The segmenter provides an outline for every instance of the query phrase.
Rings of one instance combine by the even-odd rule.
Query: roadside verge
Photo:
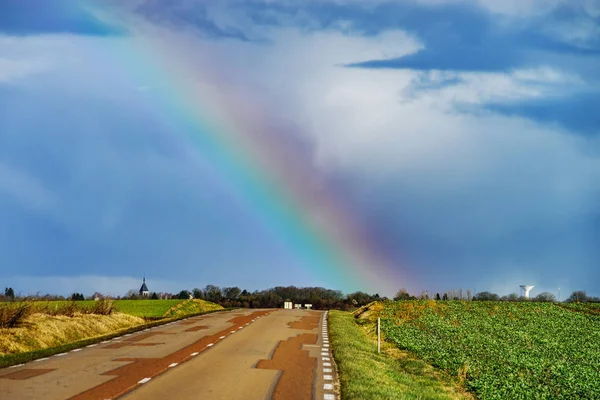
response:
[[[358,324],[352,313],[332,310],[329,314],[329,330],[333,356],[337,366],[341,388],[341,399],[360,399],[364,400],[379,399],[466,399],[473,398],[468,394],[462,393],[460,388],[456,387],[425,362],[410,357],[405,353],[401,352],[391,344],[382,342],[382,352],[378,355],[372,327],[366,329]]]

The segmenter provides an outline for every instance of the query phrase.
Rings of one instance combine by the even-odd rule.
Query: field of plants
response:
[[[115,303],[116,311],[125,313],[136,316],[150,318],[161,318],[173,307],[185,301],[186,300],[172,299],[166,299],[162,300],[116,300]]]
[[[431,364],[446,371],[463,382],[466,388],[482,399],[600,399],[600,316],[597,308],[578,305],[564,307],[550,303],[518,302],[401,301],[386,303],[382,313],[382,330],[387,340],[393,342],[400,348],[410,351]]]

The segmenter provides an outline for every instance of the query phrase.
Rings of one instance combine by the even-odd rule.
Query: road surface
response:
[[[327,314],[320,310],[237,310],[195,317],[150,329],[19,366],[0,370],[0,398],[43,400],[50,399],[158,399],[167,398],[182,399],[277,399],[335,399],[335,369],[332,365],[326,322]]]

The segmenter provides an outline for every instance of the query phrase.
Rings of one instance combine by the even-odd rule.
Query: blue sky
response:
[[[125,71],[123,55],[140,41],[174,49],[178,62],[199,68],[198,81],[230,93],[250,93],[268,110],[260,118],[280,128],[287,141],[298,145],[299,166],[330,185],[408,279],[396,283],[414,292],[459,289],[491,290],[503,294],[517,291],[520,283],[536,284],[536,290],[584,290],[600,296],[600,91],[600,0],[457,1],[417,0],[222,1],[208,2],[198,0],[103,2],[8,0],[0,5],[0,265],[0,283],[23,293],[72,291],[126,293],[146,274],[152,290],[173,291],[212,284],[258,289],[281,284],[316,285],[355,291],[312,276],[211,172],[211,168],[150,100],[157,85],[142,72]]]

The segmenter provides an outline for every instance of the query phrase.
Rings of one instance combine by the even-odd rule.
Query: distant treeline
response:
[[[318,287],[310,287],[280,286],[260,291],[251,292],[237,287],[220,287],[213,285],[207,285],[204,289],[182,290],[178,293],[162,293],[151,292],[148,297],[140,296],[136,290],[130,290],[125,296],[112,297],[116,299],[186,299],[193,298],[207,300],[226,307],[261,308],[280,308],[286,300],[297,304],[311,304],[314,309],[340,309],[344,310],[359,307],[374,301],[383,301],[389,299],[378,294],[369,294],[361,291],[345,294],[339,290],[335,290]],[[431,294],[423,290],[419,296],[410,294],[406,289],[400,289],[392,299],[397,301],[406,300],[425,300],[430,299],[440,301],[456,300],[469,301],[524,301],[557,302],[556,296],[549,292],[543,292],[531,298],[526,298],[515,293],[504,296],[485,291],[477,293],[473,296],[470,290],[452,290],[447,292]],[[49,300],[85,300],[84,294],[74,293],[69,297],[49,295],[15,296],[13,288],[5,288],[4,296],[0,295],[0,301],[6,301],[30,299]],[[600,302],[600,298],[588,296],[585,291],[574,291],[564,302]],[[96,293],[87,299],[97,299],[107,297]]]
[[[195,298],[207,300],[221,305],[225,307],[264,308],[276,308],[281,307],[285,301],[290,301],[296,304],[311,304],[314,309],[348,309],[363,306],[373,301],[385,299],[376,294],[372,295],[360,291],[345,295],[341,291],[317,287],[307,287],[299,288],[294,286],[270,288],[266,290],[249,292],[236,287],[228,287],[222,288],[212,285],[208,285],[203,289],[195,288],[191,292],[183,291],[179,295],[190,294]]]

